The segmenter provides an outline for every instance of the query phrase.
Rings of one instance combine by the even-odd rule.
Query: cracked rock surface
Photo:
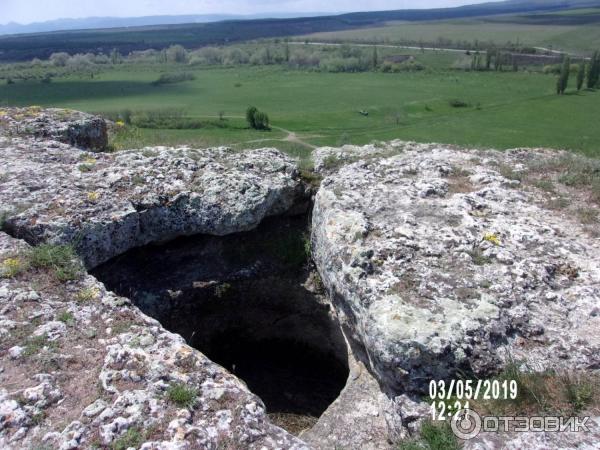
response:
[[[0,137],[0,212],[11,235],[22,238],[34,245],[44,242],[55,244],[76,242],[77,250],[89,269],[131,248],[184,235],[203,234],[223,235],[253,229],[266,217],[286,213],[306,196],[304,184],[298,179],[295,162],[275,149],[265,149],[236,152],[226,148],[201,150],[159,147],[111,154],[102,153],[92,154],[55,141],[41,141],[26,137]]]
[[[362,156],[359,148],[319,149],[315,152],[331,163],[314,202],[312,235],[313,257],[355,352],[368,367],[390,397],[396,397],[398,418],[403,418],[404,395],[422,395],[431,380],[458,378],[461,372],[484,378],[499,372],[510,360],[523,361],[536,370],[597,370],[600,366],[600,243],[596,235],[573,217],[545,207],[547,192],[525,187],[505,170],[518,171],[541,170],[558,155],[549,151],[520,150],[506,151],[467,151],[430,144],[395,143],[388,148],[386,156],[374,155],[370,145]],[[345,159],[337,167],[328,156]],[[396,431],[404,434],[405,419]]]
[[[107,125],[105,119],[78,111],[54,108],[48,109],[33,106],[26,108],[8,108],[0,109],[0,130],[2,134],[15,136],[24,135],[30,135],[43,140],[51,139],[93,151],[101,151],[106,150],[108,143]]]
[[[113,294],[91,276],[87,275],[78,280],[57,284],[42,273],[33,272],[18,278],[0,278],[0,448],[40,448],[74,449],[94,447],[109,448],[129,442],[130,446],[147,449],[228,448],[308,448],[301,441],[268,422],[262,401],[249,392],[244,383],[186,344],[180,336],[166,331],[158,322],[146,316],[127,299]],[[0,232],[0,260],[27,250],[26,244]],[[195,393],[192,406],[186,407],[173,403],[168,394],[169,388],[177,384],[184,385]]]
[[[77,114],[28,108],[0,110],[0,218],[4,232],[0,231],[0,438],[0,448],[60,448],[226,449],[391,448],[418,432],[418,423],[430,414],[422,395],[431,379],[455,379],[460,372],[480,377],[494,375],[512,359],[522,360],[535,369],[578,369],[590,372],[600,369],[600,246],[598,230],[562,210],[548,207],[554,194],[522,183],[520,174],[547,170],[559,154],[543,150],[467,151],[448,146],[399,142],[363,147],[323,148],[315,150],[316,168],[326,176],[315,198],[311,241],[313,258],[356,359],[348,385],[314,428],[302,435],[308,444],[270,423],[261,400],[249,392],[245,384],[144,314],[127,299],[110,292],[92,276],[83,274],[72,281],[59,282],[43,269],[27,268],[17,275],[10,273],[33,245],[72,243],[88,269],[134,247],[197,233],[221,235],[253,229],[266,217],[294,212],[309,195],[292,159],[271,148],[240,153],[224,148],[202,150],[156,147],[113,154],[83,151],[61,134],[37,132],[34,123],[53,130],[88,118]],[[564,434],[549,433],[487,434],[465,444],[465,449],[598,448],[600,419],[592,418],[592,433]],[[179,405],[168,392],[181,384],[192,390],[192,401]],[[569,197],[571,203],[598,209],[584,198]]]
[[[526,351],[529,361],[547,367],[594,368],[600,366],[600,321],[597,309],[600,298],[600,244],[574,220],[563,217],[540,206],[535,192],[519,189],[517,181],[504,178],[497,169],[501,163],[516,167],[548,158],[548,154],[523,151],[478,153],[426,147],[390,157],[354,163],[325,178],[317,194],[313,216],[313,237],[314,257],[324,282],[345,312],[355,338],[368,354],[372,368],[392,391],[419,390],[433,378],[447,378],[460,368],[482,375],[493,373],[504,361],[509,351],[516,356]]]

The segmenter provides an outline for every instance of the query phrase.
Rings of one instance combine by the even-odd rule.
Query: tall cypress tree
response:
[[[594,88],[598,83],[600,76],[600,53],[597,51],[595,51],[592,56],[588,66],[587,87],[590,88]]]
[[[585,62],[583,61],[579,64],[578,68],[577,77],[577,91],[580,91],[583,85],[585,77],[586,67]]]
[[[373,46],[372,63],[372,68],[375,69],[378,67],[378,62],[379,64],[378,57],[377,47]]]
[[[561,68],[560,74],[557,81],[557,94],[562,95],[565,91],[567,87],[570,73],[570,58],[568,55],[564,55],[563,62]]]

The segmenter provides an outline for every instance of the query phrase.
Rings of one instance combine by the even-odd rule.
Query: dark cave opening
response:
[[[279,415],[316,418],[320,416],[337,397],[347,382],[348,366],[346,342],[327,298],[321,291],[307,251],[307,216],[268,218],[256,230],[221,237],[201,235],[179,238],[165,244],[144,246],[130,251],[94,269],[91,273],[117,294],[129,297],[144,312],[160,321],[166,329],[181,334],[188,343],[246,382],[250,390],[261,398],[272,418]],[[293,424],[277,423],[290,431],[298,431]]]

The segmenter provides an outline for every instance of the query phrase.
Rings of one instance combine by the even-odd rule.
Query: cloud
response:
[[[470,3],[480,3],[484,0],[429,0],[425,1],[413,0],[373,0],[363,3],[344,0],[331,0],[325,3],[320,0],[160,0],[50,0],[0,0],[0,23],[14,22],[27,23],[63,18],[79,18],[97,16],[111,16],[126,17],[160,15],[203,14],[245,14],[295,12],[336,12],[416,8],[447,7]]]

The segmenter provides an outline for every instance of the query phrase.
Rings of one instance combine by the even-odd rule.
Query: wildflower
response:
[[[19,273],[24,269],[24,263],[18,258],[6,258],[0,266],[1,270],[0,271],[0,276],[7,278],[11,278],[15,276]]]
[[[119,120],[115,122],[116,126],[120,128],[125,126],[125,125],[124,121],[120,120]]]
[[[98,192],[93,191],[87,193],[87,197],[88,201],[92,202],[96,202],[98,200],[100,196]]]
[[[500,239],[496,234],[492,233],[486,233],[483,238],[484,240],[489,242],[497,246],[499,246],[501,243]]]
[[[89,287],[81,290],[77,293],[77,298],[80,302],[84,302],[91,301],[97,299],[100,295],[100,291],[98,288],[94,287]]]

